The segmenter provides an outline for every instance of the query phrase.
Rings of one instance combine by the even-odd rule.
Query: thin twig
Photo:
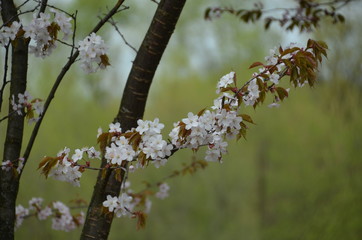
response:
[[[124,36],[120,31],[118,27],[116,22],[112,19],[114,18],[110,18],[108,22],[113,26],[116,31],[121,37],[124,43],[129,47],[136,53],[137,53],[137,52],[136,48],[132,46],[132,45],[128,43]]]
[[[16,110],[15,110],[11,112],[6,116],[0,119],[0,123],[1,122],[5,120],[15,113],[16,112],[18,111]]]
[[[0,24],[0,29],[5,26],[6,26],[10,23],[14,21],[12,20],[20,16],[21,15],[28,13],[31,13],[35,11],[39,6],[38,6],[34,7],[35,8],[22,12],[18,12],[20,13],[11,17],[10,18],[9,20],[5,22],[1,25]]]
[[[72,38],[72,47],[70,55],[71,56],[73,55],[75,47],[75,42],[76,28],[77,24],[76,19],[77,21],[77,15],[78,11],[76,10],[75,14],[71,16],[73,19],[74,23]]]
[[[21,10],[19,9],[24,6],[24,5],[30,1],[31,0],[27,0],[25,1],[17,7],[17,10]]]
[[[152,2],[156,3],[158,6],[159,2],[155,0],[154,0],[149,0]]]
[[[55,40],[67,46],[74,48],[74,44],[70,44],[66,42],[59,39],[57,39]]]

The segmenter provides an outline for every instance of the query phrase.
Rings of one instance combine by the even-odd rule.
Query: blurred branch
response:
[[[338,12],[338,11],[348,4],[357,0],[336,0],[327,2],[319,3],[308,0],[298,0],[298,7],[286,8],[282,8],[264,9],[263,4],[259,3],[255,4],[255,8],[251,10],[241,9],[235,9],[231,7],[210,7],[205,10],[205,19],[210,20],[221,17],[225,13],[230,14],[235,16],[246,23],[259,21],[265,13],[274,13],[270,16],[264,17],[264,26],[267,31],[273,22],[279,23],[280,27],[285,27],[286,30],[291,31],[295,28],[299,28],[300,32],[306,31],[310,31],[317,27],[319,23],[322,19],[328,18],[332,19],[333,23],[344,22],[345,20],[344,16]],[[278,18],[274,16],[276,11],[282,11],[282,17]]]
[[[136,53],[137,53],[137,51],[135,47],[134,47],[130,44],[128,42],[125,38],[123,34],[120,31],[118,27],[116,22],[111,18],[110,18],[108,22],[113,26],[116,31],[121,37],[124,43],[129,47]]]

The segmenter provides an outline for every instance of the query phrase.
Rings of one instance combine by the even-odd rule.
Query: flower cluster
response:
[[[52,14],[46,13],[39,13],[41,14],[34,13],[32,19],[28,25],[16,21],[12,22],[10,26],[5,26],[0,29],[0,45],[7,46],[11,40],[14,40],[16,36],[22,36],[31,40],[31,44],[29,46],[29,52],[34,54],[37,57],[41,57],[43,58],[50,55],[57,46],[56,45],[60,31],[63,35],[62,40],[67,40],[72,33],[72,27],[71,22],[72,18],[67,16],[64,12],[60,12],[54,9],[49,9]],[[81,62],[81,68],[87,73],[95,72],[98,68],[103,69],[110,65],[107,54],[107,48],[102,38],[94,33],[92,33],[83,40],[78,42],[78,48]]]
[[[63,203],[59,201],[54,202],[47,206],[43,206],[43,198],[32,198],[29,202],[29,207],[27,208],[21,205],[16,206],[16,219],[15,228],[20,227],[25,217],[36,216],[40,220],[45,220],[52,215],[52,228],[55,230],[59,230],[68,232],[75,229],[84,223],[84,213],[82,212],[76,215],[72,215],[69,208]]]
[[[103,69],[109,65],[108,56],[106,55],[107,51],[107,48],[104,42],[101,38],[101,37],[95,34],[96,33],[92,33],[83,40],[78,43],[79,47],[78,48],[80,55],[81,64],[81,68],[87,73],[91,73],[96,71],[98,67],[102,69]]]
[[[18,165],[16,168],[13,163],[9,160],[3,161],[1,165],[1,169],[6,171],[10,171],[12,169],[16,171],[18,173],[20,173],[24,165],[24,158],[19,158],[17,163]]]
[[[152,202],[148,196],[154,196],[160,199],[164,199],[168,196],[168,192],[170,188],[167,183],[158,184],[159,191],[155,193],[151,191],[146,190],[138,193],[134,193],[130,188],[130,182],[126,180],[126,182],[122,189],[123,193],[119,197],[108,195],[106,200],[103,203],[103,207],[107,208],[107,212],[114,212],[116,217],[125,217],[123,216],[135,217],[140,210],[145,213],[149,213],[151,209]]]
[[[210,161],[222,161],[222,155],[227,153],[227,147],[228,145],[226,141],[236,137],[246,127],[243,121],[242,115],[238,114],[239,100],[232,95],[228,93],[223,92],[218,98],[214,100],[214,104],[211,108],[211,110],[203,110],[196,115],[190,112],[187,118],[182,119],[182,121],[174,124],[174,127],[170,133],[169,136],[173,145],[177,148],[188,148],[196,150],[202,146],[207,146],[208,148],[206,152],[205,160]],[[231,72],[221,78],[217,86],[217,92],[221,92],[221,90],[229,86],[235,79],[235,73]]]
[[[76,229],[76,227],[82,225],[84,222],[84,213],[82,212],[79,214],[75,216],[71,215],[69,207],[68,207],[61,202],[57,201],[52,204],[53,206],[53,211],[55,212],[55,216],[52,220],[52,228],[55,230],[59,230],[68,232],[72,230]]]
[[[132,203],[132,197],[130,196],[126,193],[122,193],[119,197],[113,197],[110,195],[107,196],[107,200],[103,202],[103,207],[108,208],[108,212],[113,212],[115,213],[117,217],[127,216],[131,216],[134,206]]]
[[[188,148],[196,151],[201,147],[206,146],[205,160],[212,162],[222,162],[222,158],[227,152],[228,145],[227,141],[231,139],[245,137],[247,127],[246,123],[254,123],[248,114],[238,114],[242,105],[255,107],[264,102],[266,94],[270,93],[274,95],[273,105],[289,96],[287,90],[277,85],[284,76],[289,76],[291,83],[295,86],[300,86],[306,83],[312,86],[316,78],[315,74],[318,64],[326,54],[326,43],[309,40],[306,48],[291,46],[285,49],[280,47],[277,54],[275,49],[271,50],[271,55],[265,58],[266,64],[258,62],[253,63],[250,68],[261,66],[258,73],[254,73],[251,79],[242,86],[237,88],[237,81],[235,72],[231,72],[223,76],[218,82],[216,91],[219,95],[210,109],[203,109],[197,115],[189,111],[188,116],[175,124],[169,135],[169,140],[164,140],[161,131],[165,126],[157,118],[152,121],[138,119],[136,127],[123,132],[120,123],[111,123],[107,132],[98,129],[97,139],[107,164],[105,168],[132,172],[151,163],[157,168],[167,163],[168,158],[175,152],[181,149]],[[85,165],[80,165],[76,162],[83,158],[83,153],[88,151],[88,158],[99,158],[99,153],[92,148],[77,149],[74,155],[69,159],[69,149],[62,150],[56,158],[46,157],[38,166],[47,177],[49,173],[57,178],[78,185],[81,172],[89,166],[89,162]],[[168,196],[169,186],[164,183],[158,185],[159,191],[154,194],[147,192],[136,194],[131,191],[123,192],[120,197],[108,195],[103,205],[110,212],[114,212],[116,216],[142,216],[141,212],[134,212],[135,207],[142,206],[149,210],[151,204],[146,195],[153,195],[162,199]],[[82,48],[90,47],[93,38],[97,38],[96,35],[91,35],[86,42],[82,44]],[[83,55],[98,55],[92,51],[84,50]],[[197,167],[196,165],[183,170],[193,172]],[[201,163],[199,167],[203,168],[206,163]],[[96,41],[101,42],[100,38]]]
[[[89,159],[100,159],[100,153],[93,148],[95,147],[87,148],[86,147],[81,149],[76,149],[74,154],[70,158],[69,154],[70,150],[69,148],[65,148],[59,152],[55,158],[49,157],[45,157],[41,163],[39,164],[39,168],[42,168],[42,172],[46,175],[46,177],[50,176],[58,180],[68,182],[75,186],[80,186],[80,178],[85,167],[89,166],[89,162],[87,160],[85,165],[81,165],[77,162],[83,159],[83,155],[86,154]]]
[[[6,46],[8,45],[10,40],[14,40],[18,32],[21,27],[21,25],[19,22],[15,21],[9,26],[10,27],[5,26],[1,29],[0,30],[0,45],[2,46]]]
[[[110,124],[108,133],[101,133],[98,139],[100,141],[107,140],[112,135],[111,142],[105,149],[105,157],[108,163],[112,166],[122,166],[122,162],[125,161],[131,162],[138,158],[140,162],[130,166],[133,169],[145,165],[146,161],[151,161],[157,168],[167,162],[167,158],[171,155],[171,151],[174,147],[162,138],[161,130],[164,128],[164,124],[160,123],[157,117],[154,121],[142,120],[137,121],[138,125],[137,127],[123,133],[119,123]]]
[[[163,140],[161,132],[164,127],[157,117],[154,121],[138,119],[136,127],[124,132],[120,123],[110,123],[108,132],[98,131],[98,141],[107,163],[106,168],[120,168],[134,170],[152,163],[157,167],[164,165],[172,154],[180,149],[186,148],[197,150],[203,146],[207,146],[205,161],[222,161],[222,156],[227,153],[228,140],[235,138],[245,137],[247,127],[246,122],[254,123],[249,115],[238,113],[242,104],[256,106],[264,101],[266,93],[274,94],[274,104],[288,96],[288,90],[277,86],[282,77],[289,75],[292,83],[297,86],[306,82],[312,85],[315,79],[315,72],[321,59],[321,55],[325,55],[326,45],[322,42],[309,40],[306,48],[302,48],[292,45],[284,49],[280,47],[278,55],[275,49],[271,50],[271,55],[265,58],[266,64],[258,62],[252,64],[250,68],[261,66],[258,73],[254,73],[251,79],[241,87],[237,87],[237,81],[235,72],[231,72],[222,77],[217,85],[217,92],[220,96],[214,100],[214,105],[209,109],[204,109],[197,114],[189,113],[187,117],[176,123],[169,134],[170,141]],[[68,157],[69,149],[61,151],[56,158],[45,158],[39,166],[47,176],[51,175],[58,179],[78,185],[80,176],[85,167],[76,163],[82,158],[83,152],[87,151],[90,158],[100,158],[93,148],[77,149],[72,158]],[[90,50],[95,42],[103,46],[103,41],[93,33],[81,44],[80,51],[85,50],[85,54],[95,56],[99,54],[96,49]]]
[[[169,196],[168,192],[170,188],[168,184],[167,183],[166,183],[159,184],[159,190],[155,195],[157,198],[162,199],[163,199]]]
[[[58,38],[58,33],[60,30],[63,34],[63,39],[66,40],[72,32],[70,22],[72,19],[67,17],[63,12],[56,11],[55,9],[49,10],[54,13],[54,17],[51,22],[51,15],[47,13],[40,13],[39,16],[35,13],[33,14],[33,18],[29,25],[23,26],[24,34],[24,38],[29,38],[35,42],[35,45],[30,45],[29,48],[30,53],[32,53],[37,57],[41,57],[43,58],[50,55],[52,51],[56,48],[56,41]]]
[[[22,115],[24,111],[29,123],[36,122],[40,119],[39,118],[43,111],[43,104],[41,99],[37,98],[33,99],[33,97],[26,91],[25,90],[24,94],[19,93],[18,95],[18,99],[16,100],[14,94],[12,97],[11,104],[13,109],[18,115]],[[34,117],[36,113],[39,117]]]

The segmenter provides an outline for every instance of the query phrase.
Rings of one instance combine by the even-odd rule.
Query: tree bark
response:
[[[15,212],[15,206],[19,185],[19,176],[12,171],[0,170],[0,239],[9,240],[14,238],[14,225],[16,217]],[[11,77],[10,88],[10,97],[14,95],[17,99],[19,93],[24,93],[26,89],[28,61],[28,41],[22,37],[20,38],[16,38],[12,43]],[[16,167],[18,164],[22,143],[24,121],[24,117],[17,114],[10,114],[12,111],[12,107],[9,100],[9,116],[4,147],[3,161],[10,160]],[[12,0],[1,0],[1,13],[3,22],[9,24],[14,21],[19,21],[16,8]]]
[[[163,0],[159,3],[153,19],[135,59],[124,90],[122,99],[119,110],[114,122],[121,122],[122,132],[137,126],[137,120],[143,117],[146,102],[151,84],[158,65],[174,30],[186,0]],[[99,173],[88,210],[85,224],[82,232],[81,239],[107,239],[113,218],[113,214],[106,214],[102,212],[102,204],[105,200],[107,195],[118,196],[122,183],[116,180],[114,173],[109,170],[106,174]],[[102,167],[106,164],[105,159],[102,159]],[[124,175],[122,171],[122,180]]]

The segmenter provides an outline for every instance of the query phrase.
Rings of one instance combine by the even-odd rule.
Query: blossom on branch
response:
[[[87,73],[93,73],[99,68],[103,69],[109,65],[107,53],[107,48],[102,38],[94,33],[92,33],[83,40],[78,42],[78,48],[81,62],[81,68]],[[93,66],[97,64],[97,67]]]

